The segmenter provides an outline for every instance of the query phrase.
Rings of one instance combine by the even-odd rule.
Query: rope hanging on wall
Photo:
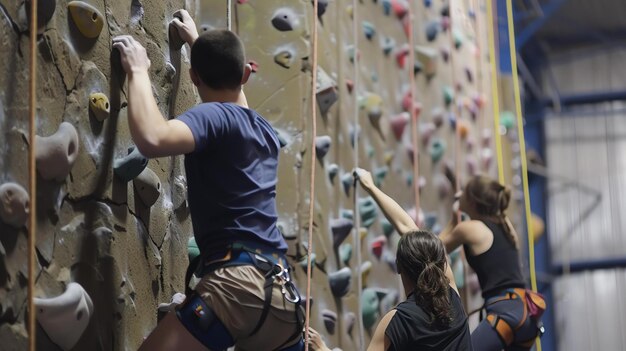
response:
[[[409,58],[410,62],[409,71],[409,79],[411,98],[411,116],[412,130],[413,156],[413,185],[415,197],[415,207],[416,219],[419,219],[420,202],[419,179],[419,148],[418,127],[419,129],[418,117],[416,107],[416,97],[417,93],[414,70],[416,62],[415,53],[415,39],[413,23],[414,21],[414,2],[409,2],[408,10],[409,22],[409,27],[408,31],[409,35]]]
[[[316,159],[316,149],[315,141],[317,133],[316,115],[317,111],[316,89],[317,81],[317,58],[318,54],[317,50],[318,38],[318,24],[317,20],[318,0],[313,0],[313,4],[312,39],[311,43],[312,47],[312,60],[311,67],[312,73],[310,102],[311,104],[311,120],[312,124],[310,153],[311,153],[310,164],[311,168],[310,173],[310,192],[309,207],[308,230],[307,265],[307,283],[306,292],[305,315],[305,351],[309,351],[309,344],[310,308],[312,261],[311,263],[313,240],[313,224],[315,201],[315,181]]]
[[[29,351],[36,351],[36,322],[35,324],[36,313],[34,303],[35,275],[35,257],[36,221],[36,175],[35,146],[36,140],[35,133],[36,123],[35,119],[36,109],[36,76],[37,40],[37,12],[38,0],[31,0],[30,19],[30,34],[29,83],[29,147],[28,151],[30,203],[29,210],[28,245],[28,322],[29,344]]]
[[[535,265],[534,240],[534,236],[531,229],[532,223],[532,217],[530,203],[528,182],[527,163],[525,141],[524,133],[519,81],[517,67],[517,54],[515,40],[513,13],[511,1],[506,1],[507,18],[508,26],[508,36],[510,48],[510,58],[511,62],[515,105],[516,111],[521,163],[522,183],[523,187],[525,215],[528,243],[529,266],[531,285],[532,290],[536,292],[537,288]],[[541,351],[541,346],[540,339],[536,338],[536,345],[537,351]]]
[[[498,180],[501,184],[505,184],[504,173],[504,169],[502,148],[500,130],[500,112],[497,70],[494,25],[493,5],[491,0],[487,0],[487,20],[489,21],[489,25],[487,29],[489,45],[489,54],[491,73],[491,91],[493,108],[492,112],[494,116],[494,141],[496,152],[496,158],[498,170]]]

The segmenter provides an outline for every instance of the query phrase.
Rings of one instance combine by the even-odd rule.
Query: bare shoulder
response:
[[[474,220],[468,220],[470,221],[465,221],[458,224],[457,225],[454,230],[458,236],[462,237],[464,242],[469,243],[481,241],[485,236],[490,234],[490,230],[482,221]]]

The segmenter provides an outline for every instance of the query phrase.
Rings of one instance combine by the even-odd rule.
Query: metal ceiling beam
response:
[[[535,20],[525,27],[518,34],[516,39],[516,43],[518,50],[521,50],[524,46],[552,17],[568,0],[551,0],[545,5],[541,8],[543,16]]]
[[[564,107],[569,106],[603,103],[617,101],[626,101],[626,89],[621,91],[613,91],[597,92],[566,95],[561,95],[559,99],[560,105]],[[543,99],[543,105],[547,107],[554,107],[555,104],[553,100],[549,99]]]

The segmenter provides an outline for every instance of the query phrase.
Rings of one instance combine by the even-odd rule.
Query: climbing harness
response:
[[[265,276],[264,289],[264,302],[261,315],[255,327],[248,336],[253,336],[261,329],[270,311],[272,299],[272,293],[275,282],[280,285],[283,298],[288,302],[294,304],[296,319],[296,327],[294,332],[289,338],[279,349],[301,336],[304,319],[301,303],[300,294],[291,279],[286,257],[275,250],[257,243],[249,243],[237,242],[218,252],[205,256],[200,255],[190,262],[186,275],[186,284],[188,296],[196,296],[195,292],[189,289],[189,284],[192,276],[202,277],[220,268],[248,265],[256,267]],[[187,325],[184,314],[178,314],[183,324]],[[198,338],[202,341],[209,338],[203,334]],[[209,307],[205,305],[201,307],[205,310]]]

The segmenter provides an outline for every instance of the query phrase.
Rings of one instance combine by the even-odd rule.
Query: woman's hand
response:
[[[375,186],[371,173],[364,169],[360,168],[356,168],[354,171],[354,175],[356,179],[360,182],[363,188],[368,192],[375,187]]]
[[[199,36],[197,30],[196,25],[194,21],[187,10],[182,9],[175,12],[172,22],[176,27],[182,40],[183,40],[191,46]]]
[[[310,346],[311,346],[313,350],[322,351],[331,351],[326,345],[322,339],[321,335],[315,330],[313,328],[309,327],[309,340],[308,342]]]

